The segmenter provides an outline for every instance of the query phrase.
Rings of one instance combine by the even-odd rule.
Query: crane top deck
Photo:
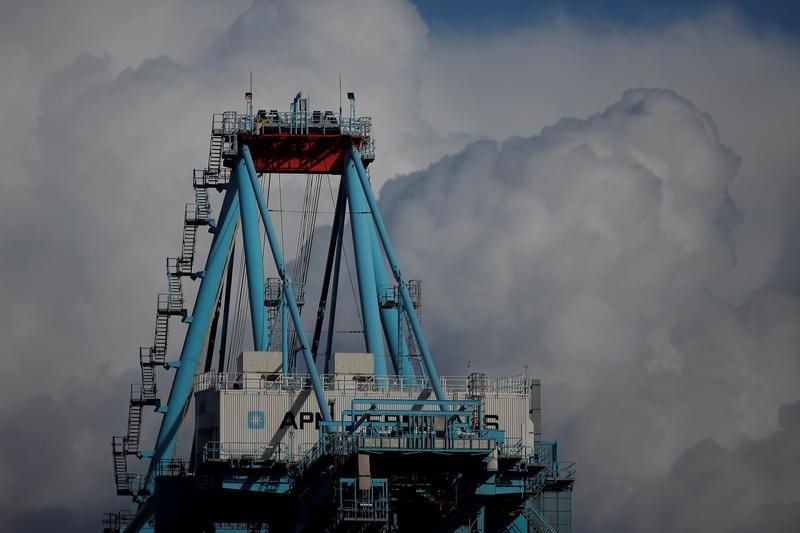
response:
[[[230,111],[212,115],[212,136],[221,139],[223,146],[224,166],[229,167],[233,164],[240,143],[249,146],[257,173],[342,174],[344,156],[352,145],[359,151],[365,167],[375,159],[371,117],[356,117],[351,108],[351,117],[345,117],[332,111],[309,110],[308,99],[298,93],[287,112],[260,109],[254,114],[250,108],[244,113]]]

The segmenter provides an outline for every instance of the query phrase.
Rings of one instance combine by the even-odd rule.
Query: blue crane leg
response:
[[[358,174],[351,158],[345,158],[345,168],[343,176],[350,207],[351,228],[356,262],[356,266],[365,338],[368,352],[373,353],[374,358],[375,376],[386,376],[386,368],[384,348],[381,333],[381,322],[375,276],[375,271],[372,258],[372,245],[370,237],[371,225],[369,210],[362,188],[359,183]]]
[[[335,319],[338,295],[340,266],[341,262],[343,239],[344,222],[346,207],[346,198],[341,210],[337,215],[340,219],[337,229],[338,233],[337,238],[330,301],[330,309],[328,317],[328,327],[325,354],[324,373],[328,375],[330,361],[332,354],[333,339],[335,323]],[[344,187],[344,183],[340,183],[340,187]]]
[[[407,350],[403,350],[404,345],[400,333],[400,326],[398,318],[398,307],[380,307],[380,314],[381,322],[396,374],[407,377],[413,376],[413,370],[409,364]],[[374,225],[370,222],[369,229],[376,286],[379,292],[391,287],[378,240],[375,231]]]
[[[136,514],[129,524],[123,529],[124,533],[136,533],[142,530],[146,531],[150,531],[149,527],[145,527],[147,522],[154,512],[156,505],[156,497],[152,494],[148,499],[143,502],[139,507]]]
[[[231,251],[229,256],[226,274],[225,289],[223,312],[223,320],[219,350],[218,361],[218,371],[221,373],[225,371],[225,357],[227,341],[228,327],[230,308],[230,300],[232,289],[233,270],[235,250],[235,244],[232,244]]]
[[[219,223],[216,228],[193,310],[192,319],[187,330],[180,358],[180,363],[174,376],[164,416],[161,423],[154,452],[150,462],[145,486],[152,491],[154,483],[156,468],[160,460],[172,458],[178,434],[191,393],[195,374],[211,317],[215,307],[218,292],[235,232],[239,208],[239,194],[235,185],[229,185],[221,209]]]
[[[288,323],[289,319],[288,314],[288,308],[285,296],[282,294],[280,304],[281,334],[282,369],[284,376],[288,376],[290,370],[288,353],[289,349],[288,340]]]
[[[253,189],[250,185],[246,165],[240,157],[233,170],[233,177],[239,192],[239,204],[241,215],[241,221],[250,303],[251,324],[253,336],[254,349],[258,351],[266,350],[268,343],[268,336],[269,328],[265,326],[264,297],[264,273],[263,258],[259,231],[258,208]]]
[[[385,253],[396,281],[399,287],[403,305],[413,332],[421,352],[425,369],[437,399],[444,400],[445,396],[441,387],[438,374],[420,324],[413,307],[410,295],[401,274],[400,268],[376,201],[373,194],[364,168],[359,155],[355,148],[351,148],[347,159],[354,164],[363,190],[371,212]]]
[[[241,145],[240,153],[246,164],[252,189],[255,194],[262,220],[278,274],[283,283],[283,290],[301,346],[318,405],[324,421],[331,422],[330,410],[327,405],[321,381],[310,349],[310,345],[306,336],[293,289],[288,279],[278,239],[270,218],[269,212],[259,186],[256,172],[249,149],[246,145]]]

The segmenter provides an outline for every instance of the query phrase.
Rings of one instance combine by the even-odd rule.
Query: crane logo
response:
[[[248,415],[247,424],[248,429],[265,429],[265,415],[264,411],[249,411]]]

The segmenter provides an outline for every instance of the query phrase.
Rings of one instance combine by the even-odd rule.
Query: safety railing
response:
[[[130,400],[134,403],[141,403],[147,400],[155,399],[157,392],[157,387],[155,383],[132,383],[130,390]]]
[[[560,479],[574,480],[576,475],[576,462],[559,462],[557,466],[556,477]]]
[[[191,475],[190,474],[189,462],[178,459],[165,459],[158,462],[155,469],[155,475],[161,477],[170,476],[170,477]]]
[[[181,293],[159,293],[157,297],[157,310],[159,314],[181,314],[183,311],[183,306],[184,300]]]
[[[287,453],[287,446],[283,443],[273,445],[249,442],[229,442],[209,441],[204,444],[201,455],[203,462],[210,462],[227,461],[232,459],[243,460],[249,460],[255,462],[286,462],[291,459],[289,453]]]
[[[326,454],[324,438],[322,439],[315,444],[295,463],[295,467],[293,472],[296,479],[302,479],[315,463]]]
[[[208,223],[211,215],[211,208],[210,204],[187,203],[185,206],[185,214],[184,219],[186,223],[190,224],[199,225]]]
[[[234,111],[227,111],[222,113],[216,113],[212,115],[212,135],[218,136],[235,134],[239,132],[244,124],[244,121],[239,119],[244,119],[244,116]]]
[[[500,430],[490,430],[483,427],[482,418],[482,402],[478,400],[432,400],[379,398],[363,399],[356,398],[351,401],[351,409],[343,409],[340,421],[321,424],[326,429],[352,434],[357,449],[371,451],[409,451],[490,452],[504,441],[504,432]]]
[[[195,376],[194,387],[195,392],[207,390],[238,392],[276,392],[307,390],[313,388],[309,374],[297,374],[242,372],[207,372]],[[320,377],[325,391],[366,393],[377,392],[396,392],[419,393],[432,388],[426,376],[378,376],[370,375],[358,376],[338,374],[325,374]],[[507,378],[485,378],[481,391],[481,396],[509,395],[527,397],[532,380],[522,376]],[[447,398],[464,401],[470,394],[469,377],[446,376],[440,378],[440,384]]]
[[[365,160],[374,160],[375,144],[372,135],[372,117],[341,117],[329,111],[315,111],[279,112],[273,110],[269,112],[252,116],[231,111],[213,114],[212,119],[212,135],[219,137],[233,136],[242,132],[256,135],[269,134],[305,134],[344,135],[361,138],[359,151]],[[229,149],[223,148],[223,152],[228,153]]]
[[[141,474],[128,474],[126,480],[126,485],[128,489],[128,494],[136,495],[143,491],[145,487],[145,476]]]
[[[536,507],[531,500],[527,500],[523,508],[522,513],[530,525],[537,531],[543,533],[558,533],[556,529],[550,524]]]
[[[370,486],[365,490],[360,490],[360,482],[354,478],[341,478],[339,482],[338,496],[339,502],[337,508],[338,522],[387,522],[389,515],[389,499],[388,480],[384,478],[370,478]]]
[[[127,510],[119,510],[121,511],[110,513],[104,513],[102,524],[105,526],[104,531],[115,532],[128,525],[132,520],[134,516],[134,512]]]
[[[555,475],[558,470],[558,441],[541,441],[535,443],[533,447],[533,452],[530,458],[530,462],[534,464],[543,465],[552,470]]]
[[[229,182],[230,176],[230,169],[223,167],[220,172],[211,172],[207,169],[193,169],[193,188],[216,188],[224,186]]]
[[[214,522],[213,527],[213,531],[218,532],[228,531],[238,533],[244,532],[251,533],[268,533],[270,528],[262,523],[236,522]]]
[[[532,453],[532,447],[525,444],[523,440],[518,438],[506,438],[503,443],[499,445],[499,454],[504,456],[526,458],[530,457]]]
[[[173,277],[190,274],[192,270],[192,263],[189,259],[181,257],[167,257],[167,275]]]

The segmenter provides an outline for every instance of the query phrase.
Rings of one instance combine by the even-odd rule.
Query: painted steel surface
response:
[[[267,134],[257,135],[242,133],[238,137],[250,148],[256,172],[265,173],[307,174],[312,173],[342,174],[344,156],[352,145],[360,146],[362,138],[336,134]]]
[[[407,376],[413,375],[413,370],[408,359],[407,350],[403,350],[405,343],[400,332],[400,327],[397,304],[392,306],[380,305],[380,317],[384,333],[396,374]],[[389,281],[379,243],[375,232],[374,223],[370,220],[369,229],[376,289],[379,295],[388,289],[394,290]]]
[[[239,202],[246,267],[247,281],[250,301],[251,328],[253,336],[254,350],[259,351],[265,350],[269,343],[269,328],[265,323],[266,318],[263,305],[264,293],[264,271],[262,250],[259,231],[258,208],[253,189],[250,185],[245,162],[240,158],[233,168],[233,179],[239,192]],[[252,303],[261,303],[256,305]]]
[[[345,162],[343,181],[346,191],[349,204],[352,237],[354,250],[364,333],[367,350],[374,355],[375,367],[375,375],[382,376],[387,374],[375,273],[373,262],[373,254],[380,252],[373,249],[370,235],[372,222],[368,205],[352,158],[348,157]]]
[[[433,387],[437,399],[444,400],[444,394],[439,384],[438,374],[421,326],[414,310],[411,298],[400,271],[399,265],[376,201],[372,192],[365,169],[361,163],[360,156],[354,147],[350,149],[349,160],[354,164],[363,190],[385,253],[400,291],[405,311],[421,352],[425,369]]]

